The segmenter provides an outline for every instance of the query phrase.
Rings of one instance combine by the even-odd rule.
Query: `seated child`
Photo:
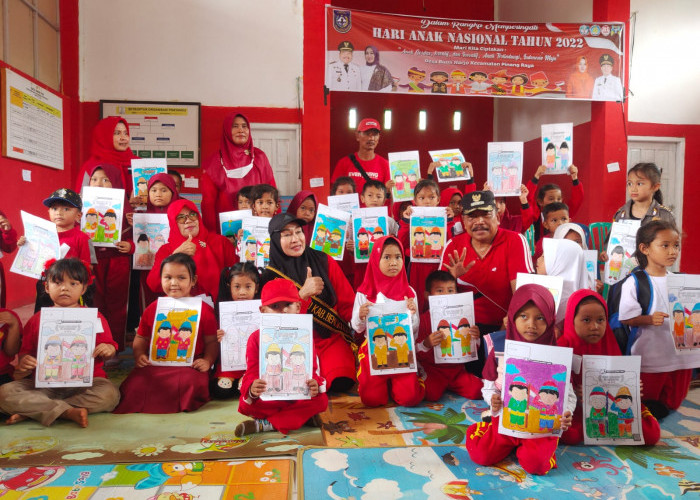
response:
[[[244,262],[222,270],[218,299],[215,312],[219,317],[219,303],[224,302],[246,300],[252,300],[258,296],[260,283],[260,273],[253,262]],[[224,399],[239,395],[237,381],[244,375],[244,370],[236,371],[222,371],[221,364],[217,362],[214,378],[210,387],[211,396],[216,399]],[[221,342],[225,334],[224,330],[220,329],[217,332],[217,340]]]
[[[579,356],[590,355],[621,356],[618,344],[608,322],[608,313],[607,306],[602,296],[592,291],[583,289],[573,293],[569,299],[566,310],[566,316],[563,336],[556,341],[559,346],[573,348],[574,354]],[[573,445],[580,444],[584,439],[582,402],[583,398],[603,396],[604,407],[608,407],[612,403],[613,395],[605,393],[597,394],[582,394],[582,377],[580,373],[572,373],[573,386],[577,396],[578,404],[574,413],[571,427],[561,437],[561,441],[566,444]],[[645,445],[650,446],[656,444],[660,437],[660,427],[658,422],[643,404],[641,425]],[[604,419],[605,408],[601,413],[600,425],[605,426]],[[595,417],[591,413],[591,420]],[[604,431],[601,436],[605,435]]]
[[[133,342],[133,352],[136,366],[120,386],[121,402],[113,413],[152,413],[156,414],[175,413],[183,411],[194,411],[209,401],[208,373],[218,356],[218,344],[215,339],[218,326],[213,310],[206,302],[202,303],[201,316],[194,349],[194,360],[192,366],[156,366],[151,364],[149,354],[158,301],[155,301],[145,309]],[[176,299],[190,297],[197,280],[195,261],[189,255],[177,253],[164,258],[160,265],[161,287],[167,296]],[[170,339],[163,348],[163,357],[167,356],[167,352],[178,342],[173,335],[170,323],[164,321],[156,334],[164,339]]]
[[[38,421],[45,426],[49,426],[57,419],[72,420],[85,429],[88,425],[88,413],[109,412],[116,406],[119,400],[119,393],[115,386],[107,379],[103,367],[103,361],[115,356],[117,344],[112,339],[109,325],[103,316],[98,313],[103,331],[97,334],[95,348],[91,354],[95,359],[93,370],[93,385],[89,387],[49,388],[36,388],[34,370],[38,367],[37,356],[41,310],[29,319],[24,329],[21,348],[19,352],[19,362],[14,374],[15,381],[0,386],[0,409],[10,415],[7,424],[14,424],[28,418]],[[92,278],[87,264],[76,258],[56,260],[48,260],[43,279],[44,286],[55,307],[66,308],[80,307],[80,300]]]
[[[20,347],[22,331],[22,324],[19,317],[15,312],[8,309],[0,308],[0,339],[0,385],[13,381],[12,375],[15,367],[11,364],[19,351]]]
[[[266,381],[260,378],[259,365],[259,329],[251,334],[248,341],[246,358],[247,368],[241,380],[241,395],[239,405],[239,413],[254,418],[238,424],[234,432],[237,437],[260,432],[276,431],[286,434],[299,428],[327,408],[328,400],[326,393],[325,381],[319,374],[317,356],[314,352],[313,369],[313,377],[306,381],[311,399],[280,401],[264,401],[259,398],[267,387]],[[301,310],[301,299],[295,285],[289,280],[278,278],[266,283],[261,292],[261,313],[299,314]]]
[[[557,467],[555,453],[559,439],[555,437],[544,437],[533,439],[524,439],[503,435],[498,432],[500,415],[503,404],[502,396],[504,375],[502,366],[497,366],[495,354],[492,350],[484,368],[484,385],[482,392],[485,401],[490,402],[492,418],[490,422],[481,422],[471,425],[467,431],[466,447],[472,460],[479,465],[490,466],[504,459],[515,449],[520,466],[529,474],[542,475]],[[556,344],[554,328],[555,316],[554,300],[550,291],[539,285],[529,284],[521,287],[515,291],[508,309],[506,339],[552,346]],[[562,433],[571,426],[571,417],[576,405],[576,397],[572,387],[569,387],[569,396],[561,422]],[[508,390],[528,389],[526,385],[514,384]]]
[[[352,316],[352,327],[358,334],[367,331],[366,321],[371,306],[380,301],[404,301],[411,314],[413,332],[417,331],[419,324],[416,302],[416,292],[409,286],[403,264],[403,249],[398,239],[393,236],[386,236],[374,242],[364,281],[357,291]],[[402,406],[415,406],[424,398],[424,384],[416,373],[404,373],[384,375],[371,375],[370,370],[370,358],[368,350],[368,341],[366,338],[360,347],[358,357],[360,366],[358,370],[359,394],[363,404],[371,407],[387,405],[389,392],[396,403]]]
[[[570,221],[569,216],[569,210],[565,203],[559,202],[553,202],[543,207],[542,212],[542,223],[543,233],[540,238],[536,241],[533,259],[535,262],[542,254],[542,246],[544,238],[551,238],[557,227]]]
[[[465,370],[465,364],[436,364],[434,356],[434,347],[441,344],[444,338],[443,332],[438,331],[432,332],[431,314],[428,310],[420,315],[420,326],[418,335],[416,339],[416,356],[426,374],[425,383],[425,400],[430,401],[437,401],[447,389],[467,399],[481,399],[482,380]],[[456,280],[448,271],[434,271],[427,278],[425,288],[426,301],[428,296],[439,295],[456,294],[457,285]],[[470,346],[471,339],[480,340],[480,333],[477,325],[470,326],[467,321],[463,326],[462,321],[457,326],[462,337],[462,351],[466,353],[465,345]]]

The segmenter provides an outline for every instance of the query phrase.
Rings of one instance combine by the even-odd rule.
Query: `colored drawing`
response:
[[[444,182],[468,180],[471,178],[468,169],[463,168],[462,165],[465,161],[464,154],[458,149],[448,149],[450,150],[428,151],[431,157],[433,162],[438,162],[439,166],[435,170],[438,182]]]
[[[392,195],[394,202],[413,199],[414,195],[414,190],[420,178],[420,163],[418,151],[408,151],[402,152],[388,153],[391,179],[396,183],[392,189]]]
[[[446,240],[447,215],[444,207],[413,207],[412,213],[410,217],[410,250],[411,262],[439,263]]]
[[[644,445],[644,439],[641,429],[641,404],[639,387],[641,367],[641,356],[598,356],[584,355],[582,363],[583,400],[582,404],[584,420],[584,440],[586,445]]]
[[[502,415],[499,421],[499,433],[525,439],[561,435],[561,420],[568,394],[573,350],[568,348],[549,346],[506,340],[504,353],[505,369],[502,393],[503,405]]]
[[[523,173],[523,142],[490,142],[488,145],[488,154],[487,179],[495,196],[519,196]]]
[[[596,290],[596,282],[598,274],[598,254],[597,250],[593,249],[594,250],[584,250],[583,252],[586,266],[586,270],[588,275],[589,281],[589,288],[594,291]]]
[[[149,359],[153,365],[170,366],[191,366],[194,360],[194,353],[199,331],[199,324],[201,316],[202,299],[192,297],[177,299],[166,297],[159,297],[151,340]]]
[[[260,300],[220,302],[219,307],[220,328],[226,333],[220,344],[221,352],[221,370],[226,371],[246,370],[246,358],[247,342],[251,333],[260,328]]]
[[[235,246],[238,240],[239,232],[242,228],[243,219],[252,216],[252,212],[249,208],[244,210],[240,210],[225,212],[219,214],[220,228],[221,234],[230,239]]]
[[[134,213],[133,218],[133,240],[135,247],[133,262],[133,268],[141,270],[151,270],[155,259],[155,255],[160,247],[168,241],[170,229],[169,223],[166,214],[152,214]]]
[[[316,250],[321,251],[331,256],[336,260],[342,260],[350,219],[350,213],[340,210],[333,209],[323,204],[319,204],[310,242],[309,247]]]
[[[417,369],[414,350],[415,342],[413,334],[410,314],[404,302],[388,300],[381,304],[375,304],[370,310],[367,320],[367,333],[368,351],[370,358],[370,371],[371,375],[406,373],[415,373]]]
[[[121,236],[124,200],[124,189],[116,189],[84,186],[82,192],[83,208],[81,222],[81,229],[89,238],[95,246],[107,246],[112,247],[120,240]]]
[[[472,361],[478,358],[477,345],[477,340],[471,337],[469,330],[471,326],[475,324],[474,313],[473,292],[458,294],[433,296],[429,297],[432,332],[439,331],[443,333],[443,340],[440,345],[434,346],[434,358],[436,364],[462,363]]]
[[[348,194],[338,195],[332,196],[328,196],[328,206],[330,208],[347,212],[351,212],[355,209],[360,209],[359,195],[356,193],[350,193]]]
[[[568,168],[572,165],[573,151],[573,123],[559,123],[557,124],[544,124],[541,126],[542,142],[542,165],[545,165],[547,169],[546,174],[568,174]]]
[[[668,298],[671,309],[670,329],[676,351],[681,354],[700,352],[700,275],[676,274],[668,274],[667,279]]]
[[[313,361],[315,354],[313,347],[313,315],[301,314],[261,314],[259,368],[260,377],[267,382],[267,388],[260,398],[264,400],[289,400],[310,399],[307,381],[313,377]]]
[[[243,218],[242,224],[243,234],[239,246],[239,256],[241,261],[254,262],[257,267],[266,267],[269,261],[269,249],[270,245],[269,234],[269,223],[270,219],[265,217],[251,216]]]
[[[611,285],[621,281],[630,274],[631,270],[637,266],[637,260],[633,256],[636,245],[636,234],[640,226],[641,222],[637,220],[626,220],[621,222],[614,222],[612,225],[607,248],[608,260],[605,265],[604,282]]]
[[[139,196],[142,202],[146,203],[148,199],[148,181],[155,175],[161,173],[167,173],[167,160],[163,158],[155,158],[151,159],[131,159],[131,172],[134,191],[134,196]]]
[[[521,273],[517,273],[516,282],[516,289],[526,284],[537,284],[545,287],[551,292],[555,302],[555,310],[558,310],[561,298],[564,282],[563,278],[558,276],[552,276],[535,274]]]
[[[12,265],[10,271],[19,274],[36,279],[40,278],[47,260],[60,258],[60,246],[56,226],[53,222],[45,220],[21,210],[21,215],[26,241],[24,245],[20,246]]]
[[[354,242],[354,259],[356,263],[368,262],[370,256],[374,241],[379,238],[388,234],[388,208],[384,206],[382,207],[375,207],[358,209],[352,210],[352,222]]]

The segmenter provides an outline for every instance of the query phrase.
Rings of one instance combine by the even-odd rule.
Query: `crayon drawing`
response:
[[[586,445],[644,445],[644,440],[641,428],[641,404],[639,386],[640,382],[641,356],[598,356],[584,355],[582,362],[582,403],[584,422],[584,441]]]
[[[332,209],[323,204],[319,204],[315,221],[312,233],[312,240],[309,245],[310,248],[323,252],[337,260],[342,260],[344,251],[350,217],[350,213],[340,210]]]
[[[564,282],[563,278],[559,276],[553,276],[533,274],[523,273],[517,273],[516,278],[516,289],[517,289],[526,284],[537,284],[545,287],[551,292],[555,302],[555,310],[558,310],[561,298]]]
[[[252,212],[249,208],[244,210],[240,210],[225,212],[219,214],[220,228],[221,234],[226,237],[235,245],[237,244],[240,230],[242,229],[243,219],[252,216]]]
[[[260,300],[247,300],[244,301],[219,302],[219,308],[220,328],[226,333],[220,344],[221,356],[221,370],[226,371],[246,370],[246,355],[248,339],[251,333],[260,328]]]
[[[420,163],[418,151],[407,151],[403,152],[388,153],[388,158],[390,169],[391,180],[395,183],[392,189],[392,197],[394,202],[414,199],[414,190],[420,178]]]
[[[502,415],[499,422],[499,433],[521,438],[534,438],[561,434],[561,420],[568,394],[568,383],[570,376],[573,349],[506,340],[504,357],[505,363],[505,370],[502,395],[503,403]]]
[[[266,391],[259,397],[264,400],[287,400],[310,399],[307,381],[313,377],[313,361],[315,354],[313,347],[312,315],[302,314],[261,314],[260,332],[259,377],[267,382]]]
[[[328,202],[328,207],[332,209],[339,210],[347,212],[351,212],[356,209],[360,208],[359,194],[355,193],[350,193],[348,194],[338,195],[332,196],[328,196],[327,200]]]
[[[82,192],[83,209],[81,221],[81,229],[96,246],[112,246],[121,239],[122,222],[125,193],[123,189],[116,189],[84,186]]]
[[[612,225],[608,244],[607,248],[608,260],[605,265],[604,283],[612,285],[622,280],[629,275],[632,269],[637,266],[637,260],[633,256],[636,244],[636,234],[640,226],[640,221],[627,220],[623,222],[614,222]]]
[[[151,177],[159,173],[167,173],[167,160],[159,158],[157,159],[131,159],[131,168],[132,180],[134,188],[134,196],[139,196],[144,204],[148,200],[148,183]]]
[[[60,258],[60,246],[56,226],[53,222],[37,217],[21,210],[21,215],[26,243],[19,248],[12,265],[10,271],[19,274],[36,279],[40,278],[47,260]]]
[[[519,196],[523,173],[523,142],[489,142],[488,148],[487,180],[495,196]]]
[[[470,179],[469,169],[464,169],[462,165],[465,161],[464,154],[458,149],[451,149],[449,150],[429,151],[432,161],[439,163],[435,170],[438,182],[444,182],[468,180]]]
[[[371,308],[367,321],[367,333],[368,351],[370,358],[370,371],[371,375],[406,373],[411,373],[417,370],[414,349],[415,343],[410,315],[403,302],[388,301],[383,304],[377,304]]]
[[[166,214],[150,214],[134,213],[133,218],[133,236],[135,248],[133,262],[133,268],[139,270],[150,270],[153,265],[157,251],[164,243],[168,241],[170,228]]]
[[[470,327],[475,324],[474,315],[473,292],[457,294],[433,296],[429,297],[432,332],[439,331],[443,334],[443,340],[440,345],[434,347],[434,358],[436,364],[462,363],[472,361],[478,358],[477,345],[477,340],[472,338],[469,332]]]
[[[370,208],[357,209],[352,211],[352,217],[354,236],[354,261],[357,263],[368,262],[370,256],[374,241],[379,238],[388,234],[388,211],[387,207],[374,207]]]
[[[443,249],[446,243],[446,237],[447,217],[444,207],[414,207],[410,219],[410,250],[411,262],[439,263]]]
[[[268,229],[270,219],[265,217],[250,216],[243,219],[242,225],[243,233],[239,247],[239,256],[241,261],[254,262],[257,267],[266,267],[269,261],[269,254],[270,242]]]
[[[194,352],[199,331],[199,323],[201,316],[202,298],[186,298],[176,299],[168,297],[159,297],[151,340],[149,359],[153,365],[170,366],[191,366],[194,360]]]
[[[573,151],[573,123],[559,123],[555,124],[544,124],[541,126],[542,144],[542,163],[547,169],[546,174],[568,174],[568,168],[572,165]]]
[[[681,354],[699,352],[700,348],[700,275],[674,274],[668,274],[667,279],[668,298],[671,309],[670,325],[672,338],[677,352]]]

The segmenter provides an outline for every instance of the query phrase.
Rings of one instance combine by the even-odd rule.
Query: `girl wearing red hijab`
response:
[[[564,327],[564,333],[556,345],[573,348],[575,354],[580,356],[589,355],[621,356],[620,349],[608,321],[608,313],[607,306],[602,296],[590,290],[582,289],[573,293],[568,299]],[[582,378],[580,373],[573,373],[573,383],[579,402],[574,413],[572,425],[561,437],[562,442],[569,445],[577,445],[584,441],[582,405],[581,400],[590,396],[582,394]],[[658,422],[643,404],[642,407],[642,430],[645,445],[653,445],[657,443],[660,437],[660,427]]]
[[[185,253],[193,258],[197,267],[198,280],[192,291],[192,296],[196,296],[202,293],[212,297],[215,302],[218,295],[219,277],[223,268],[231,266],[238,262],[238,257],[233,246],[227,238],[209,231],[201,222],[201,216],[194,203],[186,199],[179,199],[169,205],[167,212],[170,228],[169,240],[156,253],[154,264],[147,278],[147,283],[153,292],[159,292],[161,288],[160,273],[161,262],[168,256],[177,253]]]
[[[202,209],[204,224],[210,231],[220,232],[218,224],[218,214],[223,212],[237,210],[237,194],[241,188],[248,185],[269,184],[276,187],[273,171],[267,157],[263,151],[254,147],[248,120],[242,113],[234,112],[225,118],[223,125],[223,132],[219,149],[207,159],[203,166],[202,187]]]
[[[416,294],[409,284],[404,268],[403,249],[399,240],[393,236],[386,236],[374,242],[364,280],[356,294],[352,318],[352,327],[358,334],[367,331],[366,322],[370,307],[379,301],[390,300],[400,302],[404,301],[411,314],[413,332],[418,332],[419,322]],[[424,381],[418,377],[417,373],[405,373],[385,375],[371,375],[370,368],[371,359],[368,350],[368,342],[366,338],[359,350],[358,357],[360,364],[358,371],[358,390],[362,403],[369,407],[383,406],[387,404],[390,390],[393,400],[400,406],[414,406],[424,399]]]
[[[312,233],[318,207],[318,200],[316,196],[312,191],[306,190],[302,190],[292,199],[288,208],[287,213],[298,219],[305,220],[305,225],[301,226],[307,242],[312,241]]]
[[[483,373],[484,383],[482,394],[491,407],[492,421],[472,424],[467,431],[466,447],[472,460],[479,465],[490,466],[504,459],[515,449],[519,463],[526,472],[536,475],[544,475],[556,466],[555,452],[558,442],[558,437],[543,437],[535,439],[523,439],[499,434],[498,429],[500,414],[503,404],[501,393],[503,389],[511,390],[514,384],[509,388],[503,388],[503,367],[497,365],[494,351],[492,351],[486,361]],[[530,284],[521,287],[514,292],[508,311],[506,339],[543,345],[556,345],[554,324],[555,320],[555,304],[551,292],[542,286]],[[564,417],[561,421],[561,427],[564,432],[571,424],[571,417],[576,405],[576,398],[573,388],[569,387],[569,399],[565,405]]]

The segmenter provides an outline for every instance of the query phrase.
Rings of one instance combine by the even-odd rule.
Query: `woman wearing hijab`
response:
[[[335,260],[326,254],[307,247],[303,229],[304,221],[288,213],[275,215],[270,221],[269,226],[271,247],[269,264],[262,274],[260,288],[267,282],[279,277],[291,280],[298,287],[302,301],[302,312],[307,311],[314,316],[314,349],[319,358],[321,375],[325,378],[331,390],[343,392],[351,388],[356,381],[355,360],[351,346],[352,338],[349,326],[355,297],[355,293]]]
[[[220,232],[218,221],[218,214],[223,212],[236,210],[238,206],[237,193],[243,186],[262,184],[269,184],[276,187],[273,171],[267,157],[263,151],[255,147],[250,132],[248,119],[240,113],[234,112],[226,117],[223,124],[223,131],[219,150],[209,157],[203,166],[202,187],[202,210],[204,225],[211,231]]]
[[[379,63],[380,56],[376,46],[367,46],[364,51],[366,63],[361,69],[361,83],[364,90],[388,92],[396,89],[394,81],[389,70],[384,66]]]
[[[304,220],[305,224],[302,228],[307,242],[311,241],[313,228],[318,208],[318,201],[316,196],[311,190],[302,190],[292,199],[288,208],[287,213],[296,218]]]
[[[563,239],[543,238],[543,255],[537,260],[537,273],[552,276],[558,276],[563,278],[563,287],[557,311],[557,325],[560,329],[564,320],[567,302],[572,293],[583,288],[588,288],[590,284],[582,249],[579,245],[572,241]]]
[[[197,282],[192,291],[192,296],[203,294],[210,296],[216,303],[219,286],[219,279],[222,269],[234,265],[239,261],[233,246],[227,238],[209,231],[202,223],[201,216],[194,203],[186,199],[179,199],[168,206],[167,214],[170,228],[169,239],[156,253],[154,264],[147,278],[147,283],[151,290],[155,292],[162,291],[160,275],[161,263],[165,257],[177,253],[184,253],[189,255],[195,260],[197,275]]]

